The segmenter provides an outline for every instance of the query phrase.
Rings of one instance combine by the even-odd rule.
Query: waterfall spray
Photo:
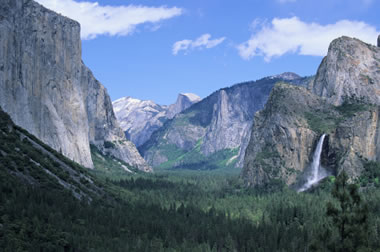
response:
[[[313,161],[311,165],[311,173],[309,177],[307,178],[307,182],[297,191],[300,192],[304,191],[308,189],[313,185],[317,183],[322,179],[327,176],[320,164],[320,160],[322,151],[323,143],[326,135],[324,133],[319,140],[315,151],[313,157]]]

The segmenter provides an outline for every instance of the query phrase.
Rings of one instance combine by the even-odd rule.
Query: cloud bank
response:
[[[172,51],[173,55],[177,55],[179,51],[185,51],[185,53],[189,51],[190,50],[198,48],[198,49],[202,49],[206,48],[207,49],[212,48],[222,43],[225,39],[225,37],[218,38],[216,39],[210,40],[211,36],[210,34],[204,34],[200,36],[200,37],[193,41],[194,40],[184,40],[178,41],[173,44]]]
[[[297,17],[283,19],[275,18],[269,23],[264,23],[259,26],[256,31],[249,40],[237,46],[239,53],[242,58],[248,60],[256,56],[263,56],[266,61],[270,61],[274,57],[279,57],[287,53],[292,53],[301,55],[324,56],[327,54],[329,43],[334,39],[344,35],[346,36],[355,37],[368,43],[374,44],[379,33],[374,26],[358,21],[342,20],[332,24],[323,25],[316,23],[307,23],[302,21]]]
[[[73,0],[38,0],[36,1],[48,8],[77,21],[81,24],[81,39],[95,39],[98,35],[121,36],[128,35],[134,31],[137,25],[147,23],[151,23],[156,24],[162,20],[169,19],[182,14],[182,9],[175,7],[169,8],[164,6],[158,7],[137,6],[133,5],[123,6],[102,6],[97,3],[87,2],[77,2]]]

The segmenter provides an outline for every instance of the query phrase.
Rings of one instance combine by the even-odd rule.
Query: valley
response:
[[[21,129],[14,126],[7,115],[1,111],[1,142],[8,144],[0,146],[0,188],[1,192],[0,203],[0,246],[5,251],[25,250],[30,251],[143,251],[151,250],[160,251],[304,251],[305,247],[324,245],[316,234],[323,234],[330,222],[325,214],[326,210],[325,206],[332,198],[329,192],[334,184],[334,177],[329,177],[309,193],[298,193],[294,190],[280,184],[259,189],[248,189],[238,174],[177,173],[165,172],[154,174],[144,174],[136,170],[134,175],[120,176],[118,180],[103,177],[70,161]],[[370,215],[369,247],[374,252],[380,241],[377,234],[380,223],[379,207],[380,187],[379,181],[372,178],[379,177],[379,164],[372,163],[360,179],[360,183],[367,192],[361,196],[368,204]],[[38,146],[44,146],[46,151],[41,151]],[[66,166],[63,171],[57,164]],[[55,157],[51,161],[49,152]],[[29,141],[37,143],[30,146]]]
[[[81,25],[76,21],[55,12],[32,0],[0,0],[0,250],[5,252],[24,251],[211,251],[215,252],[256,251],[260,252],[285,251],[380,251],[380,121],[380,34],[376,45],[348,36],[334,38],[314,75],[303,77],[291,71],[226,86],[201,97],[193,93],[179,93],[175,103],[164,105],[124,94],[113,102],[107,90],[83,61]],[[211,41],[208,33],[195,40],[183,40],[173,48],[173,58],[182,50],[188,53],[210,49],[225,41],[225,36]],[[99,4],[84,2],[80,7],[99,8]],[[112,19],[104,13],[114,7],[109,6],[101,11],[101,18]],[[266,55],[264,61],[268,65],[271,57]]]

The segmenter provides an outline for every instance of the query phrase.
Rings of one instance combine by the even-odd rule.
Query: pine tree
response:
[[[326,250],[338,252],[370,251],[368,247],[368,206],[362,199],[359,193],[357,185],[348,183],[348,175],[343,171],[336,179],[331,193],[336,202],[327,202],[327,209],[326,213],[330,220],[332,225],[325,226],[325,229],[323,233],[320,237],[320,243],[314,243],[311,247],[311,251],[324,251]]]

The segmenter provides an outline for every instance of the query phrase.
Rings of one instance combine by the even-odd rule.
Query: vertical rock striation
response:
[[[137,151],[135,147],[129,144],[120,144],[124,141],[122,132],[117,124],[109,97],[105,89],[93,76],[81,60],[80,26],[77,22],[57,14],[45,8],[32,0],[1,0],[0,15],[0,105],[11,117],[14,122],[39,138],[44,142],[63,154],[86,167],[93,167],[90,150],[90,143],[95,144],[99,147],[104,145],[104,141],[121,141],[115,148],[115,156],[144,170],[150,170]]]
[[[80,84],[81,66],[80,28],[78,23],[49,11],[33,1],[19,0],[2,0],[0,7],[0,105],[10,115],[15,123],[23,127],[49,145],[63,154],[87,167],[93,167],[89,148],[88,123],[86,109],[83,99],[84,95]]]

